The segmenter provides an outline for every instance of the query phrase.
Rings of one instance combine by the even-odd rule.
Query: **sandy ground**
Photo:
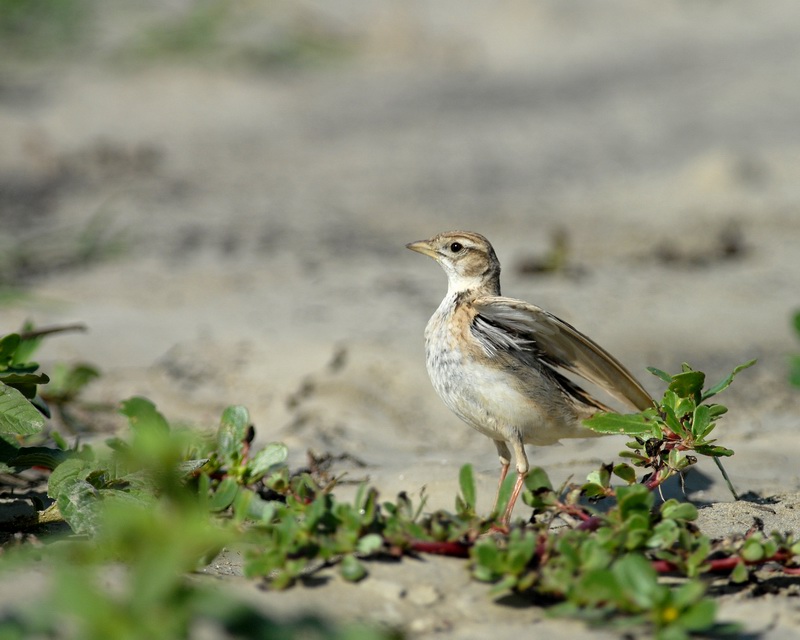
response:
[[[460,464],[472,461],[478,473],[480,504],[488,510],[498,468],[493,446],[449,414],[432,391],[424,371],[422,331],[445,290],[445,277],[435,264],[405,250],[403,244],[453,228],[476,230],[492,239],[504,268],[504,293],[535,302],[574,324],[618,356],[657,395],[661,388],[645,366],[676,370],[684,360],[717,379],[751,357],[760,359],[720,400],[732,409],[720,427],[720,441],[737,452],[726,466],[739,490],[777,501],[732,503],[713,465],[705,464],[688,478],[689,495],[701,505],[701,523],[713,536],[748,529],[755,514],[771,528],[798,530],[800,393],[786,384],[787,355],[800,350],[788,320],[800,303],[800,86],[797,81],[799,5],[787,1],[756,7],[746,2],[643,5],[634,2],[438,3],[433,6],[345,1],[305,6],[306,14],[352,44],[346,55],[321,64],[263,68],[166,60],[128,66],[86,60],[0,75],[0,249],[36,242],[46,256],[76,256],[87,224],[98,223],[124,247],[116,257],[78,266],[56,260],[25,283],[28,295],[1,308],[5,331],[32,317],[38,324],[84,321],[90,332],[50,340],[41,360],[91,360],[105,373],[86,393],[89,400],[112,403],[136,393],[151,397],[169,418],[211,427],[227,404],[248,405],[261,441],[284,440],[298,463],[308,450],[353,454],[368,464],[350,474],[369,477],[387,497],[427,489],[430,508],[451,508]],[[372,578],[354,587],[327,577],[320,586],[274,594],[234,580],[247,595],[280,614],[310,609],[341,619],[365,619],[403,626],[412,637],[509,638],[531,631],[566,638],[614,637],[512,602],[493,604],[457,561],[428,558],[371,567]],[[772,640],[800,635],[798,589],[790,584],[774,595],[752,598],[747,591],[721,599],[723,618],[743,621],[749,631]],[[529,451],[533,463],[544,466],[555,481],[579,478],[621,449],[622,440],[609,438]],[[568,238],[568,270],[556,275],[531,275],[523,266],[547,254],[559,229]],[[98,28],[119,38],[114,12],[106,11]],[[216,573],[238,574],[237,559],[220,559]],[[286,7],[280,19],[295,25],[293,10]]]

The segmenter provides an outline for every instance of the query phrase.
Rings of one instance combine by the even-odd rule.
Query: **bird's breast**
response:
[[[520,372],[487,355],[470,331],[472,317],[466,312],[460,318],[458,310],[446,304],[446,299],[426,326],[426,365],[433,387],[448,408],[476,430],[494,439],[507,440],[511,430],[519,433],[524,441],[534,444],[549,444],[568,436],[575,421],[574,413],[558,401],[564,396],[551,387],[552,382],[533,367]]]
[[[489,437],[505,439],[501,431],[504,425],[518,425],[531,421],[532,413],[528,401],[515,388],[513,382],[504,371],[493,366],[491,362],[483,362],[481,350],[469,333],[469,316],[462,319],[437,312],[431,319],[426,330],[426,365],[432,385],[447,407],[471,426]]]

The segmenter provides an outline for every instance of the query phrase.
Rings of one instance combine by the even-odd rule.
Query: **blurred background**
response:
[[[89,392],[93,402],[111,404],[131,394],[149,395],[170,415],[212,424],[227,403],[246,403],[269,437],[340,452],[354,450],[374,465],[406,464],[412,458],[428,466],[419,482],[438,477],[430,466],[446,460],[441,476],[452,489],[454,465],[478,456],[491,486],[496,464],[492,447],[446,412],[428,385],[422,354],[422,330],[446,288],[439,267],[404,250],[404,244],[449,229],[471,229],[490,237],[504,266],[504,293],[535,302],[572,322],[614,352],[656,392],[645,365],[674,370],[685,360],[717,378],[753,356],[762,360],[733,401],[744,410],[734,428],[751,441],[767,426],[784,435],[796,430],[797,399],[787,383],[787,357],[799,349],[789,319],[800,302],[800,3],[685,1],[644,4],[627,0],[511,1],[450,0],[200,1],[0,0],[0,313],[5,333],[29,318],[41,325],[83,321],[90,332],[52,339],[44,355],[51,360],[90,360],[105,372]]]

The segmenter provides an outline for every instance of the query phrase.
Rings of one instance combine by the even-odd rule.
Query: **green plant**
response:
[[[219,46],[220,33],[229,17],[231,6],[227,3],[216,0],[207,0],[194,4],[192,8],[179,18],[152,28],[147,32],[141,46],[142,50],[152,56],[161,55],[184,56],[205,53]]]
[[[800,355],[791,355],[789,363],[789,382],[795,386],[800,387]],[[792,324],[796,335],[800,340],[800,311],[797,311],[792,318]]]
[[[276,624],[245,604],[213,594],[205,584],[187,580],[185,575],[208,563],[224,545],[244,550],[246,576],[263,578],[272,588],[287,588],[316,571],[335,566],[346,581],[366,579],[371,558],[401,558],[404,554],[435,553],[466,558],[474,579],[492,584],[491,593],[497,597],[512,591],[540,604],[549,603],[551,614],[577,616],[594,623],[645,627],[664,640],[726,630],[717,620],[715,601],[706,594],[705,575],[726,573],[732,583],[748,580],[751,568],[769,562],[789,574],[800,573],[800,542],[792,533],[765,533],[757,528],[745,535],[712,541],[695,527],[696,507],[673,499],[659,504],[654,489],[695,462],[693,454],[715,458],[734,453],[708,438],[725,407],[708,401],[729,386],[745,364],[705,391],[703,374],[686,366],[674,376],[653,370],[668,385],[659,406],[635,416],[600,415],[589,423],[595,429],[634,436],[623,455],[628,462],[602,465],[581,484],[554,487],[543,469],[530,470],[522,497],[534,516],[507,529],[476,513],[477,495],[472,468],[462,467],[453,511],[425,512],[425,497],[416,506],[405,493],[383,502],[375,488],[363,484],[351,502],[336,499],[336,482],[311,471],[289,469],[285,444],[274,442],[254,452],[254,430],[246,408],[234,405],[223,412],[217,432],[205,437],[190,429],[173,427],[149,400],[137,396],[122,403],[121,412],[129,421],[129,435],[70,450],[42,447],[36,453],[53,463],[47,491],[53,502],[39,521],[61,518],[81,537],[41,551],[54,569],[53,592],[6,620],[0,630],[21,638],[36,632],[49,637],[187,638],[192,627],[203,619],[225,630],[230,637],[270,637]],[[46,378],[29,359],[40,336],[22,333],[0,339],[0,378],[8,404],[0,404],[0,425],[13,453],[4,459],[11,472],[24,451],[18,440],[42,428],[42,413],[31,404]],[[54,387],[54,396],[68,404],[87,375],[77,372]],[[320,621],[298,621],[321,631],[323,637],[353,637]],[[112,566],[119,569],[114,590],[97,587]],[[500,503],[508,500],[513,478],[501,490]],[[672,573],[674,585],[663,583],[661,573]],[[367,631],[365,637],[385,637],[384,633]],[[638,468],[647,474],[637,483]]]
[[[635,438],[620,455],[633,461],[634,466],[650,469],[644,480],[649,488],[657,487],[670,477],[683,472],[698,461],[693,453],[711,457],[719,467],[735,498],[736,493],[718,458],[733,455],[731,450],[715,444],[715,439],[709,439],[718,419],[728,411],[723,405],[706,402],[730,386],[737,374],[756,363],[754,359],[737,367],[724,379],[704,390],[705,374],[684,363],[680,373],[672,375],[655,368],[648,368],[652,373],[668,384],[659,406],[636,414],[601,413],[584,422],[588,427],[601,433],[630,435]],[[611,468],[614,474],[629,483],[635,481],[635,471],[626,463]],[[592,482],[583,489],[591,496],[603,495],[607,489],[607,477],[604,481]]]
[[[280,624],[252,607],[203,583],[188,580],[186,576],[211,561],[224,546],[243,542],[241,530],[228,518],[215,517],[220,486],[213,488],[209,476],[199,472],[209,459],[191,457],[208,446],[189,430],[173,428],[151,402],[139,397],[122,402],[121,412],[129,419],[130,437],[109,439],[107,449],[83,447],[58,466],[50,476],[49,491],[54,507],[76,533],[90,540],[70,540],[36,553],[45,555],[52,572],[52,591],[0,625],[4,637],[26,637],[35,632],[50,637],[98,640],[107,638],[154,639],[188,638],[196,627],[204,623],[232,638],[296,637],[305,633],[322,639],[355,638],[378,640],[393,634],[354,627],[337,628],[313,617]],[[230,407],[223,416],[220,434],[230,433],[231,422],[248,416],[242,407]],[[219,436],[216,442],[228,442],[225,436]]]
[[[88,363],[75,363],[68,365],[64,363],[57,363],[53,365],[49,382],[42,388],[40,395],[49,408],[54,423],[62,426],[69,432],[75,434],[92,428],[78,415],[82,412],[91,414],[102,408],[96,405],[89,407],[80,400],[80,396],[87,385],[100,376],[100,371],[94,366]]]
[[[313,12],[297,9],[288,12],[265,5],[236,5],[220,0],[207,0],[190,5],[188,9],[148,27],[120,51],[121,59],[128,61],[165,59],[242,65],[257,70],[293,67],[307,67],[338,62],[353,54],[357,44],[351,35],[336,24]],[[248,36],[241,38],[243,25],[247,27]]]
[[[48,376],[38,371],[39,365],[31,359],[45,334],[52,331],[34,331],[28,326],[20,333],[11,333],[0,338],[0,472],[16,472],[34,466],[43,466],[52,469],[65,459],[62,450],[45,447],[22,446],[25,439],[42,431],[50,411],[39,394],[39,385],[49,382]]]
[[[67,46],[77,43],[91,15],[91,3],[87,0],[0,0],[0,42],[6,55],[28,58],[64,51]]]

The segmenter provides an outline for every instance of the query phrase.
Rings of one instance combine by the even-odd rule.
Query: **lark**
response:
[[[619,361],[589,338],[567,323],[537,306],[512,298],[500,296],[500,264],[489,241],[478,233],[453,231],[406,245],[409,249],[431,257],[444,269],[448,279],[447,293],[425,328],[426,366],[432,385],[447,407],[467,424],[493,440],[500,460],[501,470],[493,513],[496,509],[501,487],[508,473],[513,450],[517,479],[501,520],[507,526],[529,469],[525,444],[550,445],[564,438],[583,438],[597,435],[582,424],[598,411],[612,411],[609,407],[582,389],[564,374],[570,373],[589,381],[633,410],[643,410],[655,404],[650,395]]]

